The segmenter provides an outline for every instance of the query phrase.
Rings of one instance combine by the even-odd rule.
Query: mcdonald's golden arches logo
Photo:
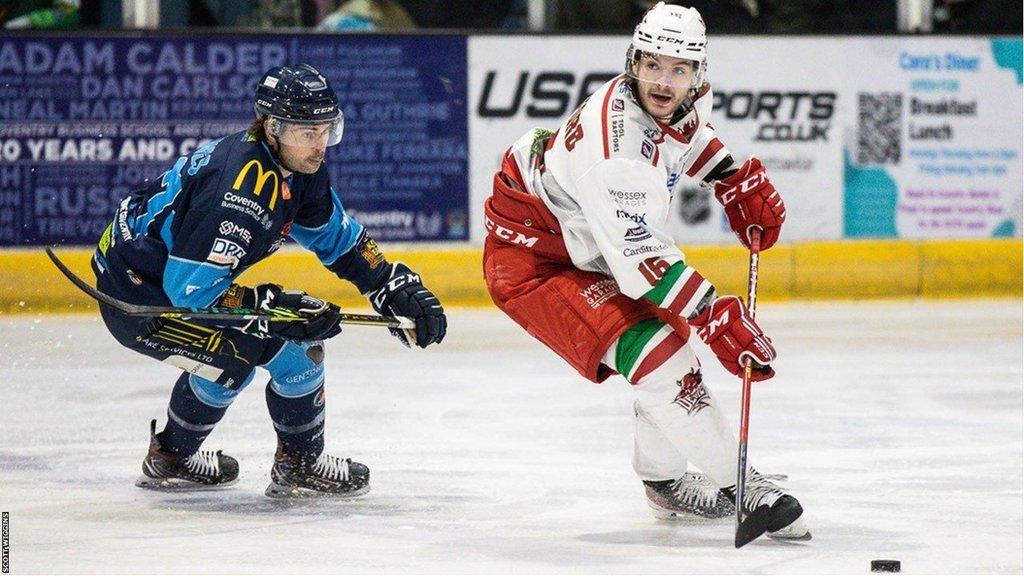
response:
[[[271,192],[271,197],[269,205],[269,209],[273,211],[277,200],[280,183],[277,172],[273,170],[266,171],[259,160],[253,159],[244,165],[236,177],[233,184],[233,190],[239,190],[250,170],[255,166],[256,172],[256,178],[253,193],[255,196],[259,196],[263,190],[267,181],[273,178],[273,186]]]

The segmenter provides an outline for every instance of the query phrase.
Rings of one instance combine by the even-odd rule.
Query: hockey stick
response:
[[[279,322],[304,322],[309,320],[286,309],[257,310],[246,308],[213,307],[209,308],[192,308],[165,306],[136,305],[112,297],[92,287],[75,274],[58,258],[50,247],[46,247],[45,252],[57,268],[78,288],[97,301],[130,316],[173,318],[179,319],[220,320],[229,322],[247,322],[253,320]],[[404,329],[415,329],[415,323],[411,318],[345,313],[341,313],[341,324],[376,326]]]
[[[763,534],[767,529],[770,512],[769,506],[760,506],[748,515],[744,514],[743,498],[747,473],[747,454],[752,368],[752,360],[747,358],[744,369],[740,419],[737,478],[735,496],[737,519],[735,538],[735,547],[740,548]],[[759,267],[759,256],[762,231],[756,227],[752,232],[749,262],[748,295],[747,306],[752,320],[756,314],[756,296]]]

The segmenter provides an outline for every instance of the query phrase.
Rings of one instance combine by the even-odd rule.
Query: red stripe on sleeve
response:
[[[688,176],[693,177],[716,153],[724,147],[723,143],[718,138],[714,138],[701,153],[691,167],[685,172]]]
[[[700,286],[704,279],[698,272],[694,271],[687,280],[671,304],[666,308],[674,314],[679,315],[684,307],[690,300],[693,296],[695,292]]]
[[[683,347],[684,343],[682,339],[674,333],[667,337],[650,351],[641,362],[639,366],[635,371],[631,383],[635,384],[662,365],[679,350]]]

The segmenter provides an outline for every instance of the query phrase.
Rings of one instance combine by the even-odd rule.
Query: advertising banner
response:
[[[371,36],[299,36],[251,35],[166,38],[19,36],[0,37],[0,247],[58,243],[92,245],[110,220],[119,199],[169,168],[177,158],[205,142],[245,128],[253,120],[253,92],[258,78],[271,66],[305,61],[318,67],[332,81],[344,106],[345,134],[341,144],[328,150],[327,163],[333,184],[350,214],[359,219],[379,240],[466,240],[468,236],[465,38],[450,36],[411,37]]]
[[[902,38],[844,39],[847,48],[845,173],[846,237],[953,238],[1021,236],[1022,190],[1022,136],[1021,40],[976,38]]]
[[[709,73],[715,97],[711,123],[738,162],[754,155],[762,160],[770,178],[785,202],[787,215],[779,241],[786,242],[840,238],[842,233],[842,135],[841,116],[843,76],[843,45],[834,39],[746,37],[709,40]],[[736,238],[726,224],[721,206],[708,192],[691,185],[689,199],[685,191],[674,200],[678,205],[676,236],[681,243],[720,241],[735,243]],[[708,209],[713,216],[703,225],[696,216]]]
[[[741,161],[752,155],[760,157],[786,201],[789,218],[783,232],[783,242],[815,238],[839,238],[842,232],[842,167],[839,96],[842,85],[842,46],[814,39],[714,38],[709,45],[709,75],[715,96],[711,122],[734,157]],[[502,153],[517,138],[535,126],[554,129],[592,92],[623,71],[629,36],[604,36],[600,37],[473,37],[469,44],[470,133],[471,143],[470,190],[474,240],[483,240],[482,203],[490,193],[490,181]],[[668,230],[679,243],[726,243],[736,241],[710,191],[686,181],[674,198]]]
[[[536,126],[553,130],[596,89],[622,72],[627,39],[617,36],[567,37],[523,37],[483,36],[469,38],[468,53],[469,62],[470,206],[471,238],[480,243],[485,238],[483,203],[491,193],[491,180],[502,155],[515,140]]]
[[[554,129],[591,93],[622,71],[629,36],[482,36],[274,35],[129,38],[118,36],[8,36],[0,37],[0,247],[60,243],[91,245],[108,222],[118,200],[206,141],[245,128],[252,119],[252,92],[257,78],[272,65],[304,61],[318,66],[335,83],[346,117],[344,140],[328,152],[328,171],[348,210],[382,241],[483,240],[482,207],[501,154],[518,137],[535,126]],[[844,237],[965,238],[1021,235],[1021,39],[955,38],[712,38],[709,47],[709,75],[715,95],[711,122],[735,158],[760,157],[788,206],[782,241],[837,239]],[[668,231],[681,243],[734,243],[723,214],[709,191],[685,180],[674,196]]]

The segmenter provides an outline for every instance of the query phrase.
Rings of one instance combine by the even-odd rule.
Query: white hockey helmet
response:
[[[636,26],[627,55],[626,71],[629,75],[634,62],[639,58],[641,53],[652,53],[691,60],[698,63],[697,89],[704,83],[706,72],[707,40],[705,24],[698,10],[694,8],[670,4],[661,1],[646,12],[640,23]]]

